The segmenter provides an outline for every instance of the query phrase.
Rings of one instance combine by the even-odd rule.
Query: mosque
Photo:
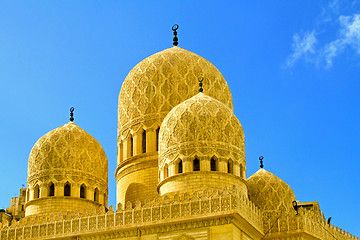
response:
[[[20,189],[20,196],[11,199],[10,207],[0,212],[0,240],[31,239],[131,239],[156,240],[235,239],[250,240],[321,239],[358,240],[360,239],[331,224],[330,220],[326,220],[317,202],[297,202],[294,191],[280,178],[264,169],[261,161],[260,169],[250,177],[246,176],[245,137],[240,122],[234,114],[232,96],[227,83],[219,70],[207,60],[192,52],[178,47],[177,26],[174,24],[174,46],[157,53],[141,61],[128,74],[121,87],[118,102],[117,166],[115,170],[117,202],[116,208],[108,205],[108,161],[105,153],[99,142],[74,122],[72,108],[70,122],[47,133],[36,142],[29,155],[27,187]]]

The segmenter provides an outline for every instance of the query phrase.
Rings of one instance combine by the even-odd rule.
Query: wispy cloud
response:
[[[335,58],[344,52],[347,47],[355,50],[355,54],[360,54],[360,14],[341,15],[340,12],[346,7],[352,9],[359,1],[357,0],[352,2],[351,6],[345,6],[346,2],[339,0],[332,0],[327,6],[323,8],[318,20],[311,31],[308,31],[304,34],[294,33],[292,41],[292,52],[287,58],[284,66],[288,68],[294,66],[295,63],[301,59],[307,62],[315,63],[318,66],[324,66],[329,69],[333,64]],[[329,36],[333,35],[337,37],[331,39],[324,39],[324,36]]]
[[[293,45],[292,43],[293,52],[287,59],[286,63],[286,67],[291,67],[298,59],[302,57],[306,57],[310,54],[314,54],[314,46],[317,41],[314,31],[313,31],[309,33],[305,33],[301,38],[296,32],[293,37]]]
[[[331,67],[333,63],[333,59],[337,56],[343,52],[346,47],[350,47],[354,49],[360,55],[360,14],[356,14],[352,16],[340,16],[339,19],[340,25],[341,25],[339,37],[327,44],[325,46],[323,50],[323,54],[325,58],[326,64],[327,67]]]

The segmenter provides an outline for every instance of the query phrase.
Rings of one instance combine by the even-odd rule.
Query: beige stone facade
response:
[[[172,47],[147,58],[134,67],[124,81],[119,96],[117,167],[115,171],[117,203],[116,209],[107,206],[108,186],[108,163],[104,150],[96,140],[72,121],[50,132],[39,139],[30,152],[27,187],[20,190],[20,196],[12,199],[10,207],[0,213],[0,239],[130,239],[157,240],[232,239],[251,240],[270,239],[277,240],[324,239],[358,240],[360,239],[326,222],[317,202],[300,203],[296,200],[294,192],[284,181],[262,168],[250,177],[246,178],[245,138],[242,126],[233,111],[231,92],[222,74],[208,61],[193,53],[178,47]],[[198,80],[202,76],[204,91],[199,93]]]

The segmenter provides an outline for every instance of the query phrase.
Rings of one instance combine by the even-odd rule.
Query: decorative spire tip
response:
[[[74,120],[74,116],[73,118],[74,114],[74,107],[71,107],[70,110],[70,121],[73,122]]]
[[[173,34],[174,34],[173,41],[173,45],[176,46],[178,45],[177,30],[179,27],[177,24],[175,24],[172,26]]]
[[[264,157],[262,156],[259,157],[260,163],[260,168],[263,168],[264,167],[263,162]]]
[[[203,86],[202,88],[203,84],[204,83],[202,83],[204,79],[202,78],[204,77],[201,77],[198,79],[199,83],[199,92],[203,92]]]

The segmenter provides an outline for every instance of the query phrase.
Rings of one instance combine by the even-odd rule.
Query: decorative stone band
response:
[[[183,193],[193,191],[198,191],[201,189],[218,189],[219,186],[224,186],[230,188],[237,188],[238,194],[242,194],[246,199],[248,196],[246,181],[242,177],[236,176],[233,174],[226,173],[214,171],[197,171],[195,172],[190,172],[179,174],[166,178],[158,184],[157,188],[160,195],[163,196],[169,195],[173,195],[177,193]]]
[[[167,150],[159,155],[159,164],[160,166],[165,163],[163,162],[165,159],[169,159],[171,163],[179,158],[183,159],[190,157],[194,157],[196,156],[200,158],[204,156],[210,157],[213,156],[220,158],[232,159],[232,161],[241,163],[245,163],[245,152],[239,148],[232,145],[227,145],[221,142],[197,141],[196,143],[192,142],[177,144],[166,149]]]
[[[140,201],[136,201],[134,208],[130,202],[125,205],[125,210],[121,210],[114,212],[112,206],[107,213],[104,207],[97,209],[93,208],[90,213],[86,210],[73,212],[61,213],[38,217],[28,217],[20,220],[19,222],[13,221],[10,226],[3,226],[0,230],[0,239],[40,239],[52,237],[69,236],[93,233],[95,234],[107,231],[113,231],[141,226],[150,226],[158,224],[181,221],[182,223],[187,220],[192,221],[195,219],[216,219],[231,215],[236,215],[240,216],[250,225],[254,227],[258,232],[263,233],[263,229],[262,212],[251,202],[245,197],[239,194],[236,189],[231,190],[225,188],[221,190],[216,189],[212,189],[201,192],[195,192],[191,195],[187,193],[173,196],[173,198],[166,197],[160,198],[155,198],[151,203],[147,200],[143,206]]]
[[[93,183],[102,187],[107,190],[108,182],[103,180],[104,179],[87,172],[79,170],[75,170],[75,169],[71,170],[59,168],[60,169],[56,169],[40,171],[28,178],[28,183],[44,178],[45,179],[49,179],[49,176],[53,176],[56,180],[56,182],[60,182],[69,178],[74,178],[78,180],[75,182],[79,182],[84,179],[88,182],[93,182]]]
[[[168,113],[168,111],[153,114],[149,114],[139,117],[128,122],[124,125],[120,127],[120,125],[119,124],[118,131],[118,141],[123,140],[125,139],[130,132],[138,132],[141,127],[150,128],[151,128],[158,125],[160,126],[163,120]]]

